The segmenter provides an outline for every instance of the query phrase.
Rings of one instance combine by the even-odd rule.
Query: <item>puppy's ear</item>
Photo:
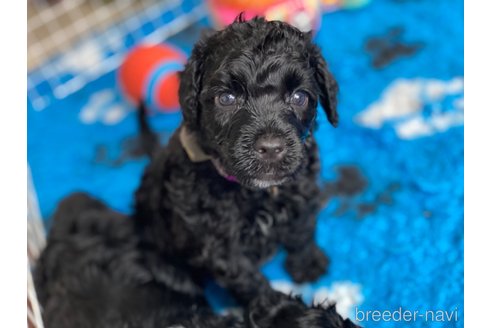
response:
[[[326,62],[322,55],[320,49],[316,46],[314,44],[311,53],[311,64],[315,71],[315,77],[319,92],[319,99],[330,123],[336,127],[338,124],[337,99],[339,90],[337,82],[329,70]]]
[[[181,106],[185,124],[191,129],[194,130],[198,129],[199,125],[200,105],[199,98],[202,87],[202,80],[204,56],[204,39],[207,37],[202,37],[201,41],[196,44],[189,59],[184,69],[180,74],[179,97],[179,101]]]

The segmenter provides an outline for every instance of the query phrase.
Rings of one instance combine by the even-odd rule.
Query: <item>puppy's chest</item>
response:
[[[307,200],[300,195],[282,189],[272,190],[258,190],[254,191],[237,188],[220,194],[207,210],[214,212],[217,221],[220,221],[222,227],[228,227],[231,238],[235,239],[241,244],[245,246],[251,245],[255,247],[266,247],[271,242],[276,242],[278,228],[287,225],[292,220],[299,216],[302,211]]]
[[[278,232],[279,228],[287,224],[298,211],[290,208],[288,200],[285,196],[278,192],[264,191],[243,191],[230,196],[234,199],[232,203],[235,208],[230,211],[231,216],[226,219],[232,224],[229,226],[230,230],[231,243],[239,247],[246,256],[257,262],[261,261],[273,254],[276,249],[278,241]]]
[[[254,252],[253,256],[260,259],[272,253],[276,248],[279,234],[288,230],[291,222],[300,218],[304,218],[312,214],[313,208],[310,203],[319,190],[309,177],[302,177],[295,182],[288,185],[279,186],[277,190],[251,190],[209,174],[197,174],[195,179],[179,179],[179,181],[190,181],[190,183],[177,186],[173,183],[164,184],[167,207],[175,226],[179,226],[180,236],[184,230],[188,231],[187,236],[194,241],[201,240],[204,235],[220,241],[228,247],[240,247],[246,254],[250,250]]]

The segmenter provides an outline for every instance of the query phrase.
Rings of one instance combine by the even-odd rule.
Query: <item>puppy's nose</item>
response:
[[[283,158],[285,154],[285,144],[282,138],[277,137],[273,136],[262,136],[255,142],[254,148],[257,153],[261,159],[269,161],[277,161]]]

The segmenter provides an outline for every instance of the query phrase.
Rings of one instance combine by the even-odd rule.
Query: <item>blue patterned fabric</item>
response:
[[[340,85],[340,126],[336,130],[330,126],[321,112],[318,116],[317,139],[320,145],[322,164],[322,179],[329,182],[340,180],[341,168],[349,166],[359,171],[367,186],[359,194],[335,196],[320,214],[316,237],[319,244],[331,258],[330,272],[315,284],[294,286],[282,266],[282,251],[263,269],[277,287],[298,291],[308,303],[322,291],[348,304],[348,315],[354,318],[356,306],[359,311],[377,310],[458,311],[458,320],[430,320],[420,316],[410,321],[361,321],[364,327],[389,327],[409,325],[413,327],[463,327],[463,218],[463,167],[463,2],[459,0],[379,0],[355,11],[340,11],[324,15],[321,28],[316,37]],[[28,157],[43,216],[47,220],[62,197],[76,190],[84,190],[101,198],[120,211],[130,212],[133,194],[147,160],[140,158],[125,157],[124,153],[136,133],[135,115],[118,94],[114,71],[89,84],[75,94],[39,112],[28,107]],[[152,115],[152,125],[161,131],[164,141],[180,123],[180,115]],[[169,41],[189,52],[196,35],[193,29]],[[209,291],[214,305],[221,309],[227,297],[212,286]]]

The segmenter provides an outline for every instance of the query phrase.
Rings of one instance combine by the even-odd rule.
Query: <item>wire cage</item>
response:
[[[82,88],[90,82],[117,68],[128,51],[139,42],[160,43],[195,23],[206,15],[206,8],[202,1],[196,0],[27,0],[27,26],[28,48],[27,75],[28,85],[27,96],[28,106],[39,112],[53,103],[67,97]],[[43,327],[40,307],[37,300],[31,272],[36,260],[45,244],[45,233],[38,205],[34,184],[28,166],[28,214],[27,221],[28,245],[27,249],[28,281],[28,327]]]
[[[27,312],[28,328],[42,328],[43,324],[41,318],[41,314],[40,307],[38,302],[30,269],[34,266],[35,262],[45,245],[45,234],[38,204],[36,192],[35,192],[29,167],[28,168],[27,201],[27,261],[28,268],[27,287]]]
[[[34,0],[28,0],[28,104],[36,110],[42,110],[52,102],[66,97],[80,89],[89,82],[117,68],[125,53],[138,42],[159,43],[176,34],[206,15],[205,5],[198,0]]]

